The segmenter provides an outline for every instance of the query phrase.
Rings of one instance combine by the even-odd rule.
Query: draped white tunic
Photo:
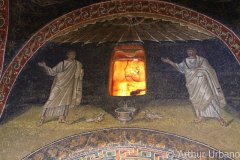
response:
[[[226,104],[225,98],[217,77],[215,70],[212,68],[206,59],[200,56],[197,56],[197,58],[187,58],[182,62],[178,64],[176,64],[177,66],[177,70],[184,74],[185,74],[186,82],[186,86],[188,90],[189,96],[190,101],[191,101],[194,108],[197,116],[206,117],[212,117],[219,118],[220,112],[220,107],[224,107]]]
[[[71,61],[67,60],[64,60],[56,65],[56,66],[52,68],[48,67],[45,68],[48,75],[53,76],[55,76],[51,89],[50,95],[47,101],[44,106],[44,110],[43,111],[42,116],[58,116],[67,114],[69,106],[70,107],[72,107],[80,104],[82,96],[82,86],[83,72],[82,65],[79,61],[75,60]]]

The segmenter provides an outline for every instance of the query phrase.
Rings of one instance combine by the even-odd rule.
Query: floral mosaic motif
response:
[[[204,15],[189,9],[177,5],[162,1],[152,0],[118,0],[116,1],[108,1],[95,4],[75,10],[58,18],[51,22],[41,29],[29,39],[25,45],[20,50],[8,66],[0,82],[0,112],[2,116],[4,108],[10,92],[14,84],[16,79],[25,65],[42,45],[56,36],[61,33],[63,33],[73,27],[78,27],[82,25],[86,25],[94,21],[102,20],[110,18],[114,16],[129,15],[140,15],[152,17],[163,17],[168,20],[183,21],[189,25],[199,27],[210,33],[214,35],[223,41],[232,52],[238,61],[240,63],[240,40],[235,33],[222,24]]]
[[[219,153],[216,149],[196,141],[173,134],[157,131],[145,129],[131,128],[118,128],[114,129],[107,129],[85,133],[73,136],[68,137],[53,143],[40,149],[36,151],[24,158],[24,159],[29,160],[35,160],[46,159],[50,160],[57,159],[85,160],[98,159],[124,160],[129,159],[143,159],[150,160],[173,159],[187,159],[191,158],[200,159],[223,159],[228,160],[232,159],[228,157],[218,157],[218,154],[214,155],[211,153]]]

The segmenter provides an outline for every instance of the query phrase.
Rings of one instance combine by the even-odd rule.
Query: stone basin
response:
[[[126,123],[132,120],[133,118],[133,116],[136,110],[136,108],[132,107],[122,107],[115,109],[116,115],[117,113],[117,118],[120,122],[125,124]]]

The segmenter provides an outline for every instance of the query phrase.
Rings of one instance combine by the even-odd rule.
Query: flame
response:
[[[144,61],[138,59],[134,59],[128,60],[130,59],[126,60],[116,60],[113,65],[113,69],[112,86],[112,95],[115,96],[126,96],[141,95],[145,95],[146,93],[146,80],[145,65]]]

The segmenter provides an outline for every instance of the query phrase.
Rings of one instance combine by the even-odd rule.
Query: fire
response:
[[[145,95],[146,93],[146,81],[145,64],[145,60],[141,58],[137,57],[125,57],[121,55],[119,59],[114,60],[112,63],[111,73],[112,77],[110,77],[111,83],[110,95],[115,96],[128,96]],[[141,56],[143,52],[141,52]]]

